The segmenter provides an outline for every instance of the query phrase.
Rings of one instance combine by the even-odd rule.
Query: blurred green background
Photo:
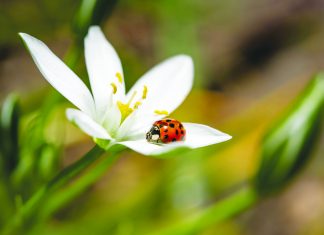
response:
[[[183,105],[171,116],[182,121],[203,123],[214,127],[232,135],[233,139],[225,143],[188,152],[176,153],[164,160],[146,157],[127,150],[114,166],[98,182],[69,203],[46,222],[37,224],[33,234],[55,235],[76,234],[114,234],[118,235],[143,234],[148,230],[159,228],[198,209],[207,206],[247,183],[259,167],[261,149],[260,142],[267,131],[280,116],[284,115],[300,92],[304,89],[313,74],[324,68],[324,2],[319,0],[269,0],[223,1],[173,0],[139,1],[106,1],[112,13],[102,24],[102,29],[119,54],[123,64],[126,83],[128,89],[148,69],[165,58],[180,53],[192,55],[195,65],[195,86]],[[60,169],[72,163],[93,146],[92,140],[66,120],[64,110],[71,104],[55,101],[56,91],[44,80],[17,36],[17,32],[26,32],[42,40],[61,58],[69,51],[74,40],[81,41],[77,37],[73,25],[80,1],[72,0],[0,0],[0,103],[13,91],[21,98],[18,152],[23,164],[11,175],[3,173],[0,191],[0,221],[8,216],[41,185],[46,182]],[[323,129],[313,148],[311,159],[291,184],[282,192],[266,199],[250,210],[235,218],[208,228],[199,234],[238,235],[324,235],[324,157],[324,134]],[[75,72],[87,81],[83,57],[76,61]],[[1,142],[5,143],[5,136],[1,134]],[[7,181],[11,181],[13,186],[5,185]]]

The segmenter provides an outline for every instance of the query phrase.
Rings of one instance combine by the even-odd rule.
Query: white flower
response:
[[[86,133],[96,139],[105,139],[109,145],[120,144],[125,146],[145,155],[154,155],[163,153],[179,147],[197,148],[225,141],[231,138],[230,136],[210,127],[204,125],[191,123],[183,123],[187,132],[185,141],[162,145],[148,143],[145,138],[145,134],[155,121],[168,115],[180,105],[191,90],[193,81],[193,63],[191,57],[184,55],[178,55],[168,59],[150,70],[140,78],[126,95],[121,63],[116,51],[106,39],[99,27],[94,26],[89,29],[88,34],[85,39],[85,59],[90,81],[92,93],[76,74],[72,71],[41,41],[25,33],[20,34],[41,73],[50,84],[79,109],[67,109],[67,117]]]

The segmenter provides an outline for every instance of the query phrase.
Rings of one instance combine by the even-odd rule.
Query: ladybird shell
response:
[[[185,139],[186,131],[182,123],[177,120],[168,118],[166,119],[159,120],[155,122],[154,122],[153,126],[159,127],[160,133],[159,141],[163,143],[167,143],[179,141],[183,141]]]

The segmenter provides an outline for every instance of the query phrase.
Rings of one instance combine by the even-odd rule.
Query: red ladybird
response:
[[[146,133],[146,138],[148,142],[155,143],[164,143],[164,144],[177,141],[183,141],[185,137],[186,133],[186,131],[182,123],[174,119],[167,118],[165,119],[159,120],[153,123],[153,125],[150,130]]]

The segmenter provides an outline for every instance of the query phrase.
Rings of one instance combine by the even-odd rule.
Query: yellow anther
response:
[[[116,94],[117,90],[117,87],[115,83],[111,83],[110,85],[112,86],[113,90],[113,94]]]
[[[142,99],[146,99],[147,94],[148,90],[147,86],[145,85],[144,84],[143,90]]]
[[[169,115],[168,111],[164,110],[155,110],[154,113],[158,115]]]
[[[118,72],[117,71],[116,76],[118,79],[119,83],[121,83],[122,85],[123,79],[121,73]]]
[[[137,101],[134,106],[134,109],[137,109],[142,103],[138,101]]]

